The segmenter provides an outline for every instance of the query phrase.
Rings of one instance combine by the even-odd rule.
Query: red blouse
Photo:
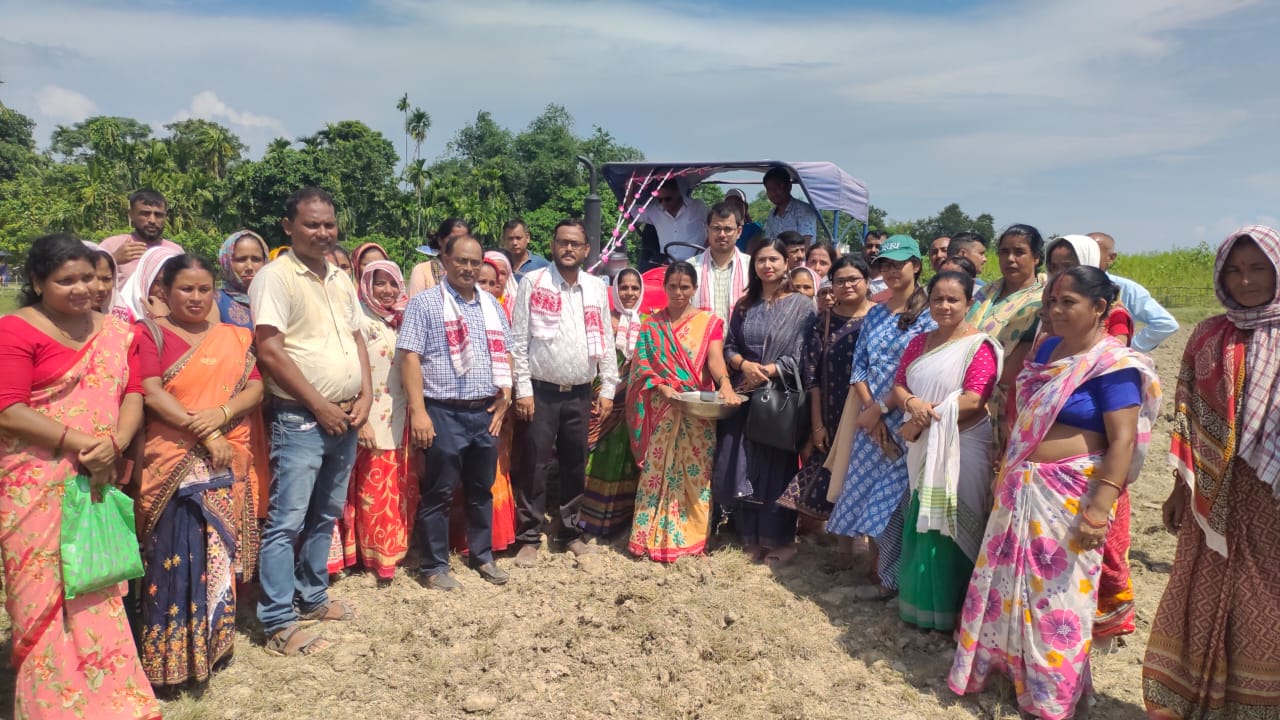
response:
[[[1106,331],[1110,337],[1124,336],[1129,339],[1127,343],[1132,341],[1134,333],[1134,322],[1132,317],[1128,311],[1122,307],[1117,306],[1112,308],[1107,317],[1105,323]]]
[[[163,352],[158,347],[150,331],[143,324],[135,324],[133,348],[139,359],[139,370],[141,379],[162,378],[166,369],[178,362],[190,349],[190,345],[183,337],[165,327],[159,327],[163,340]],[[256,365],[250,374],[250,380],[262,380]]]
[[[81,356],[90,343],[78,350],[67,347],[15,314],[0,317],[0,379],[0,411],[19,403],[29,403],[32,390],[50,384],[66,373]],[[128,357],[129,375],[124,392],[142,394],[140,369],[136,349],[131,347]]]

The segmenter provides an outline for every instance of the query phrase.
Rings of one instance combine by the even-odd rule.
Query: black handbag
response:
[[[808,407],[808,394],[804,391],[798,367],[793,367],[792,378],[780,373],[779,377],[754,392],[751,397],[745,431],[746,438],[752,442],[791,452],[798,452],[803,445],[808,433],[809,418]],[[794,380],[794,387],[788,383],[789,378]]]

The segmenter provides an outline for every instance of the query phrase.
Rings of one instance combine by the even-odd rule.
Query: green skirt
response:
[[[973,563],[953,540],[936,531],[921,534],[915,531],[920,507],[918,492],[913,491],[905,517],[900,572],[898,606],[902,621],[920,628],[947,631],[955,629],[974,567]]]
[[[579,511],[579,525],[586,532],[601,537],[608,537],[624,529],[631,529],[639,470],[631,453],[628,428],[625,423],[619,423],[598,441],[588,458],[584,490]]]

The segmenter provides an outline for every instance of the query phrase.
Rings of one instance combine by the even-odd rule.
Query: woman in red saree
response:
[[[362,270],[356,290],[364,313],[363,333],[366,341],[373,387],[373,400],[368,421],[359,430],[357,455],[348,489],[348,499],[343,515],[335,525],[335,550],[331,551],[329,563],[330,574],[357,565],[373,572],[380,581],[390,581],[394,576],[396,567],[406,555],[418,498],[417,481],[411,479],[406,427],[407,403],[398,363],[394,362],[398,330],[408,301],[404,279],[398,266],[387,260],[368,260],[368,245],[361,246]]]
[[[627,418],[634,457],[640,458],[641,472],[636,497],[634,518],[628,548],[634,554],[662,562],[673,562],[682,556],[703,554],[709,530],[711,503],[711,471],[715,460],[716,420],[685,415],[672,401],[679,393],[690,391],[711,391],[718,386],[718,396],[723,403],[734,406],[741,404],[728,376],[723,356],[723,322],[711,312],[691,307],[697,284],[697,272],[691,264],[681,261],[669,266],[664,277],[667,307],[644,321],[635,351],[627,399]]]
[[[20,310],[0,319],[0,364],[6,369],[0,379],[0,558],[3,562],[6,611],[12,623],[12,659],[16,672],[13,717],[22,720],[161,718],[159,708],[139,661],[122,602],[124,583],[65,600],[60,567],[61,500],[66,481],[83,472],[99,483],[124,480],[117,472],[119,449],[129,445],[142,422],[141,390],[130,349],[131,331],[123,321],[94,311],[92,297],[96,282],[93,251],[70,235],[52,235],[35,240],[25,262],[28,279]]]
[[[142,662],[148,677],[155,687],[207,681],[215,665],[230,657],[234,647],[236,604],[235,580],[252,577],[257,561],[258,531],[254,491],[256,483],[249,418],[261,404],[263,390],[249,330],[229,324],[211,323],[207,318],[215,297],[212,269],[196,256],[180,255],[166,261],[158,278],[170,316],[139,323],[136,334],[148,414],[136,516],[145,569],[142,585]]]
[[[1215,267],[1215,293],[1228,312],[1199,323],[1185,349],[1177,384],[1171,457],[1174,468],[1174,487],[1164,506],[1165,526],[1179,538],[1170,578],[1153,621],[1143,668],[1143,694],[1149,718],[1280,718],[1280,539],[1280,380],[1280,297],[1276,275],[1280,268],[1280,232],[1265,226],[1246,226],[1231,234],[1218,249]]]

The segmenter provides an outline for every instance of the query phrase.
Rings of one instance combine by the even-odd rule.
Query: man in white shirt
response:
[[[728,201],[715,204],[710,211],[707,223],[707,250],[695,257],[691,262],[698,274],[698,285],[694,303],[697,308],[709,310],[727,323],[733,307],[745,292],[748,280],[749,256],[737,249],[736,242],[743,228],[743,221],[739,204]]]
[[[766,222],[765,231],[767,238],[778,238],[783,231],[794,231],[804,237],[806,244],[812,244],[817,235],[818,214],[810,203],[791,197],[793,182],[788,169],[781,167],[774,167],[765,174],[763,182],[768,199],[774,206]]]
[[[687,260],[697,254],[698,250],[687,247],[667,247],[672,243],[683,243],[699,247],[705,247],[707,216],[708,208],[705,203],[684,195],[675,179],[668,179],[659,187],[656,205],[649,205],[637,219],[654,227],[659,239],[659,249],[672,260]]]
[[[1163,341],[1177,332],[1179,328],[1176,319],[1152,297],[1149,291],[1140,284],[1127,278],[1108,273],[1109,278],[1120,288],[1120,300],[1135,322],[1143,326],[1136,332],[1130,343],[1132,348],[1141,352],[1149,353]],[[1115,262],[1117,255],[1114,238],[1106,233],[1095,232],[1088,235],[1099,244],[1101,259],[1101,269],[1105,271]]]
[[[521,281],[513,310],[511,353],[514,367],[517,423],[514,436],[511,478],[517,507],[517,541],[521,546],[514,563],[518,567],[533,567],[537,564],[546,506],[547,475],[552,458],[559,462],[559,505],[552,525],[557,539],[578,558],[591,552],[580,536],[577,515],[585,480],[590,415],[608,416],[619,379],[607,291],[604,281],[580,269],[590,252],[581,220],[564,219],[555,227],[552,245],[554,266],[529,272]],[[592,381],[598,377],[601,385],[593,405]]]

